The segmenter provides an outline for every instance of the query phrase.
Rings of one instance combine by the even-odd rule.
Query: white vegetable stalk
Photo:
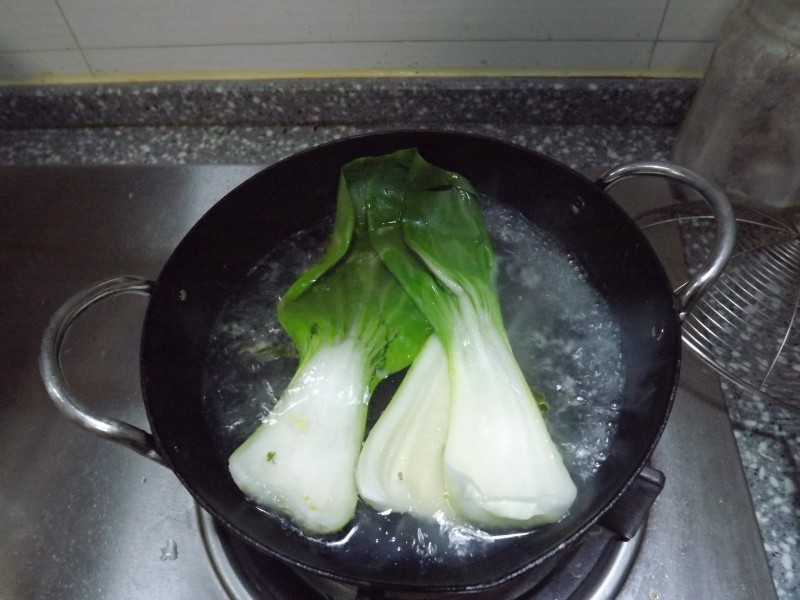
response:
[[[285,392],[263,423],[230,457],[229,466],[233,479],[242,491],[258,503],[289,515],[294,522],[307,531],[323,534],[339,530],[352,519],[357,501],[357,493],[353,475],[364,432],[369,391],[368,353],[363,342],[349,337],[338,345],[320,348],[301,365]]]
[[[466,520],[482,528],[525,528],[558,521],[573,503],[577,490],[548,432],[542,415],[504,334],[489,315],[476,310],[463,294],[451,333],[449,358],[437,336],[431,336],[407,373],[399,389],[367,437],[356,470],[357,489],[365,501],[378,510],[408,513],[429,520]]]
[[[391,401],[370,432],[362,449],[356,472],[357,487],[362,498],[376,510],[408,513],[427,520],[453,519],[454,513],[446,498],[443,465],[442,461],[448,426],[450,399],[449,371],[447,357],[438,336],[432,335],[428,339],[407,373]]]
[[[538,406],[514,357],[505,335],[487,314],[477,311],[466,297],[460,296],[460,312],[453,325],[449,350],[452,389],[450,422],[444,456],[444,477],[450,500],[456,510],[471,522],[484,527],[528,527],[557,521],[570,507],[576,496],[576,489],[548,432]]]

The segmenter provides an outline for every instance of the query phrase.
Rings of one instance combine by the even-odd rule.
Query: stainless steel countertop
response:
[[[198,532],[193,500],[168,470],[75,427],[58,413],[47,397],[36,369],[39,343],[49,317],[68,296],[99,280],[126,273],[155,278],[163,262],[188,229],[218,198],[259,168],[251,166],[176,167],[9,167],[0,171],[0,380],[0,598],[127,598],[224,598],[224,593],[208,561]],[[642,552],[621,597],[653,600],[672,598],[769,598],[775,595],[726,411],[723,406],[716,377],[687,355],[675,407],[652,464],[666,473],[667,483],[652,512]],[[97,307],[73,328],[64,350],[64,367],[74,391],[103,414],[147,426],[139,395],[138,344],[145,299],[120,296]],[[633,190],[649,195],[650,183]]]

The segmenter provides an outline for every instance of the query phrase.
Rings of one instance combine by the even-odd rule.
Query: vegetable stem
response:
[[[230,457],[230,473],[241,490],[259,504],[285,513],[300,527],[313,533],[328,533],[340,529],[350,521],[355,510],[357,495],[353,474],[364,433],[369,387],[368,353],[363,343],[352,337],[336,345],[320,347],[297,371],[287,389],[266,419],[247,440]]]

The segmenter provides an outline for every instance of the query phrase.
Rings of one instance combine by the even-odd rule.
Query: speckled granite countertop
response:
[[[451,129],[487,134],[535,149],[577,169],[598,169],[637,159],[668,159],[680,125],[693,96],[697,82],[678,80],[583,79],[503,79],[474,79],[298,80],[0,88],[0,166],[19,165],[156,164],[267,164],[318,143],[366,131],[408,127]],[[788,414],[727,384],[722,384],[779,597],[794,598],[800,596],[800,575],[794,574],[800,562],[800,416]]]
[[[186,163],[265,164],[317,143],[365,131],[390,128],[433,127],[485,133],[533,147],[576,168],[604,166],[635,158],[665,157],[670,151],[676,129],[694,92],[693,84],[677,81],[650,83],[638,80],[546,80],[508,78],[489,80],[456,79],[294,80],[182,84],[0,88],[0,164],[182,164]]]

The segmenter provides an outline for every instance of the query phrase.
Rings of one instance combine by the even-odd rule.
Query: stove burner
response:
[[[294,600],[299,597],[314,600],[365,600],[373,598],[371,594],[352,585],[338,582],[293,568],[258,552],[233,537],[206,512],[198,506],[196,510],[199,527],[209,557],[220,582],[232,600]],[[549,575],[532,588],[525,586],[524,575],[520,577],[514,588],[505,592],[518,600],[531,600],[555,598],[574,600],[605,600],[615,598],[625,581],[635,561],[644,538],[645,522],[635,536],[628,541],[621,540],[605,529],[595,526],[573,552]],[[497,597],[498,589],[493,589],[484,593],[471,593],[466,595],[472,600]],[[381,593],[376,597],[409,599],[419,597],[412,593],[402,593],[392,596]]]

